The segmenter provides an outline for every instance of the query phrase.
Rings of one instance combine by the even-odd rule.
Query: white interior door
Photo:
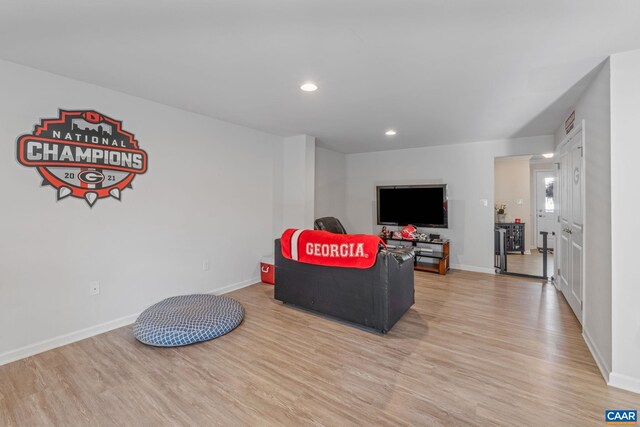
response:
[[[558,182],[560,191],[559,194],[560,198],[559,215],[560,232],[558,234],[559,247],[556,254],[557,258],[557,275],[558,279],[557,284],[559,289],[565,294],[569,287],[569,248],[569,235],[566,231],[568,227],[571,205],[569,201],[569,190],[567,185],[568,179],[568,172],[570,168],[569,163],[569,155],[565,153],[560,156],[559,171],[559,178]]]
[[[560,194],[559,218],[560,226],[558,256],[558,284],[566,299],[580,322],[582,322],[583,278],[583,229],[584,225],[583,216],[584,175],[583,170],[583,130],[579,129],[567,143],[560,159],[560,169],[559,174]]]
[[[540,232],[548,232],[548,239],[547,248],[554,248],[555,243],[555,239],[552,234],[556,227],[557,223],[556,199],[555,194],[557,190],[556,179],[556,174],[554,170],[542,170],[536,171],[535,198],[537,248],[543,248],[543,238]]]

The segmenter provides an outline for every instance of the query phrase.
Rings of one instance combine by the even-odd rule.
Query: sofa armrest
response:
[[[412,264],[415,257],[415,253],[413,248],[398,247],[400,248],[387,249],[390,255],[394,257],[399,264],[402,264],[406,262],[411,262]]]
[[[388,266],[387,270],[388,278],[388,299],[387,303],[388,311],[388,316],[386,324],[388,331],[415,302],[414,287],[414,253],[412,248],[397,248],[388,251]]]

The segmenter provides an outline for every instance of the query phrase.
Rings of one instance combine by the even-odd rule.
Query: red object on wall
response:
[[[515,218],[514,222],[517,223],[521,223],[521,219],[519,218]]]
[[[261,271],[261,281],[268,284],[275,284],[275,276],[274,259],[266,257],[261,259],[260,267]]]
[[[572,129],[573,129],[575,120],[575,109],[570,115],[565,122],[565,129],[567,135]]]

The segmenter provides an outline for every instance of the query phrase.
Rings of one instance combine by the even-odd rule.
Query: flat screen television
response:
[[[442,228],[448,228],[448,210],[447,187],[446,183],[438,185],[385,186],[377,186],[377,221],[379,225],[396,225],[403,226],[409,224],[419,227]]]

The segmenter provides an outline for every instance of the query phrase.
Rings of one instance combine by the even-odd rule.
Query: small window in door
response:
[[[551,213],[555,212],[554,191],[555,177],[544,177],[545,187],[545,209],[546,213]]]

